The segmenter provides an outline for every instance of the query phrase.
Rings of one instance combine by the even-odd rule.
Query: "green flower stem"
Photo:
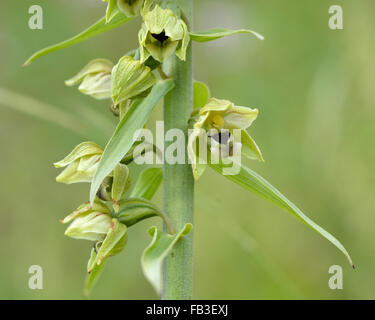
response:
[[[187,53],[186,62],[180,61],[175,55],[166,62],[166,70],[168,75],[174,79],[175,83],[175,88],[165,97],[164,108],[164,112],[165,132],[173,128],[177,128],[184,131],[187,145],[187,137],[188,121],[192,110],[193,92],[192,67],[192,50],[190,43]],[[187,155],[185,165],[178,164],[174,165],[164,164],[164,211],[173,222],[177,231],[181,230],[186,223],[193,223],[194,181],[191,168],[187,161]],[[162,299],[191,299],[192,295],[193,251],[193,235],[191,231],[189,235],[181,239],[175,246],[172,252],[166,259],[163,271],[163,290]],[[192,22],[192,12],[193,0],[180,0],[181,7],[187,19]],[[165,142],[165,151],[168,146],[169,142]]]

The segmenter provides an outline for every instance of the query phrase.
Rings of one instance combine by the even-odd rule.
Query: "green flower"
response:
[[[113,68],[112,75],[112,93],[111,93],[114,105],[116,108],[120,103],[127,102],[127,100],[135,98],[148,92],[155,83],[156,79],[150,68],[140,63],[140,62],[129,56],[124,56],[119,61],[117,65]]]
[[[95,59],[90,62],[76,75],[70,79],[64,82],[68,86],[72,86],[76,85],[80,83],[78,90],[84,94],[89,95],[97,99],[106,99],[111,97],[111,72],[114,65],[111,61],[104,59]]]
[[[162,9],[159,5],[155,5],[153,10],[143,12],[143,23],[138,35],[139,36],[141,63],[145,62],[151,55],[157,61],[162,62],[175,53],[177,57],[184,61],[186,60],[186,52],[190,39],[187,26],[184,21],[180,18],[170,9]]]
[[[108,209],[104,206],[101,208],[95,208],[95,210],[90,206],[83,205],[83,208],[77,209],[79,212],[79,214],[75,214],[73,221],[68,227],[65,232],[65,235],[77,239],[82,239],[94,241],[103,241],[110,227],[112,218]],[[63,221],[69,220],[67,216]]]
[[[71,214],[61,221],[63,223],[71,223],[65,231],[65,235],[77,239],[83,239],[93,241],[95,242],[88,265],[88,272],[91,272],[96,266],[101,264],[105,258],[112,256],[120,252],[125,246],[127,242],[127,227],[115,218],[113,218],[108,207],[97,198],[92,206],[88,203],[83,204]]]
[[[200,109],[197,115],[193,116],[193,130],[189,137],[188,146],[188,151],[189,159],[192,165],[193,173],[196,180],[203,174],[206,164],[199,161],[200,157],[197,151],[197,141],[208,141],[211,153],[216,156],[220,154],[225,157],[231,156],[234,147],[242,147],[242,153],[249,158],[263,161],[263,157],[259,148],[246,130],[258,116],[258,110],[240,106],[236,106],[231,102],[227,100],[222,100],[214,98],[210,98],[205,106]],[[240,137],[241,141],[235,141],[234,136],[234,130],[240,130],[241,135]]]
[[[91,182],[103,153],[103,149],[94,142],[84,142],[75,147],[74,149],[69,155],[62,160],[53,165],[58,168],[66,167],[58,176],[56,179],[59,182],[68,184],[84,182]],[[129,168],[124,164],[118,163],[110,175],[103,181],[98,194],[102,200],[112,200],[114,211],[117,212],[119,208],[119,203],[121,198],[130,187]]]
[[[67,167],[57,176],[56,181],[59,182],[68,184],[84,182],[91,182],[92,178],[94,175],[102,155],[103,149],[94,142],[83,142],[74,148],[72,152],[62,160],[53,164],[57,168]]]

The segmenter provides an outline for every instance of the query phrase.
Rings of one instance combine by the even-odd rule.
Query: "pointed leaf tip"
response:
[[[264,198],[277,206],[286,212],[294,216],[309,227],[328,240],[344,254],[351,266],[354,266],[349,254],[343,245],[331,234],[317,224],[308,217],[293,203],[288,199],[277,189],[266,180],[251,169],[242,164],[240,173],[236,175],[224,175],[226,178]],[[223,164],[212,164],[210,160],[210,167],[222,175],[224,166]]]
[[[258,38],[258,39],[263,41],[264,40],[264,36],[254,31],[246,29],[233,30],[222,28],[214,28],[216,29],[204,30],[206,31],[192,32],[190,34],[190,38],[195,41],[198,42],[207,42],[219,39],[225,37],[234,35],[239,34],[251,34]]]
[[[128,17],[116,8],[111,12],[111,21],[106,24],[106,17],[102,18],[91,26],[77,35],[69,39],[56,44],[45,48],[38,51],[31,56],[22,66],[28,66],[34,61],[43,56],[48,54],[71,46],[77,44],[97,35],[105,32],[115,28],[131,20],[134,17]]]

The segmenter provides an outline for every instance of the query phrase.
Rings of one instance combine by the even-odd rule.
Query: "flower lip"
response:
[[[220,144],[224,144],[224,145],[228,144],[229,141],[231,137],[231,133],[228,131],[223,131],[225,132],[220,132],[211,136],[211,138],[218,142]]]
[[[152,33],[151,34],[152,37],[157,40],[163,44],[163,42],[167,41],[169,38],[169,36],[167,36],[164,30],[162,32],[158,34]]]

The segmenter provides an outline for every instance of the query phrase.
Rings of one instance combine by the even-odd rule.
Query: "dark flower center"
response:
[[[154,38],[160,42],[162,43],[170,38],[165,34],[165,31],[160,32],[162,33],[156,34],[151,34],[153,38]]]
[[[212,138],[220,144],[222,144],[226,145],[228,142],[231,136],[230,132],[219,132],[219,133],[212,136]]]

